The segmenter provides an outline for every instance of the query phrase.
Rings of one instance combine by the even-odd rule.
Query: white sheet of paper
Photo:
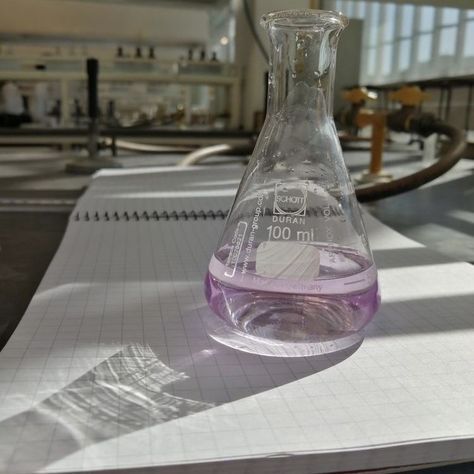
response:
[[[20,324],[0,355],[0,472],[90,472],[97,469],[120,470],[150,467],[150,472],[160,472],[160,466],[175,466],[174,472],[210,473],[214,472],[307,473],[371,469],[391,466],[469,460],[474,453],[474,294],[474,268],[469,264],[452,261],[406,238],[367,215],[369,238],[379,270],[383,303],[360,348],[353,353],[319,358],[280,359],[254,356],[225,348],[207,337],[201,318],[208,309],[203,294],[203,278],[223,224],[222,220],[126,222],[71,222],[61,245]],[[111,194],[121,194],[128,181],[123,179]],[[151,196],[145,204],[151,208],[164,203]],[[131,205],[132,198],[115,201],[116,208]],[[195,199],[196,208],[203,208],[205,202]]]

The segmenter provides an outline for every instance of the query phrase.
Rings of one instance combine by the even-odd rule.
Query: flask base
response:
[[[206,294],[211,310],[205,314],[204,319],[209,335],[218,342],[236,349],[260,355],[283,357],[302,357],[326,354],[343,350],[362,342],[364,335],[363,329],[373,315],[378,297],[376,284],[367,292],[347,298],[334,298],[306,295],[295,295],[244,291],[224,285],[209,274],[206,281]]]
[[[259,337],[254,334],[242,331],[221,319],[214,314],[210,312],[204,316],[204,320],[208,333],[215,341],[227,346],[241,351],[264,356],[281,357],[308,357],[328,354],[341,351],[361,344],[364,338],[363,332],[355,333],[333,340],[325,340],[302,342],[287,342]]]

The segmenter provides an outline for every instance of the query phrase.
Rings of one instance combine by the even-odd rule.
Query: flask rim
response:
[[[260,24],[264,27],[274,26],[287,28],[310,29],[314,29],[315,27],[332,25],[339,26],[342,30],[348,25],[349,21],[347,17],[340,12],[328,10],[306,9],[290,9],[286,10],[273,11],[266,13],[261,17]]]

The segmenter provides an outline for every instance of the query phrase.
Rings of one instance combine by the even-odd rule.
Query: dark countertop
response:
[[[57,212],[0,212],[0,311],[0,350],[5,345],[22,317],[61,241],[68,221],[68,214]]]

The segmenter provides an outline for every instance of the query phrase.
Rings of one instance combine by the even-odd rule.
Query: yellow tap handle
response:
[[[423,102],[431,97],[430,94],[424,92],[417,86],[404,86],[399,89],[389,94],[389,99],[400,103],[407,106],[417,106]]]
[[[366,87],[359,87],[355,88],[349,90],[343,91],[343,98],[349,102],[356,104],[362,102],[369,100],[375,100],[378,94],[372,91],[368,91]]]

